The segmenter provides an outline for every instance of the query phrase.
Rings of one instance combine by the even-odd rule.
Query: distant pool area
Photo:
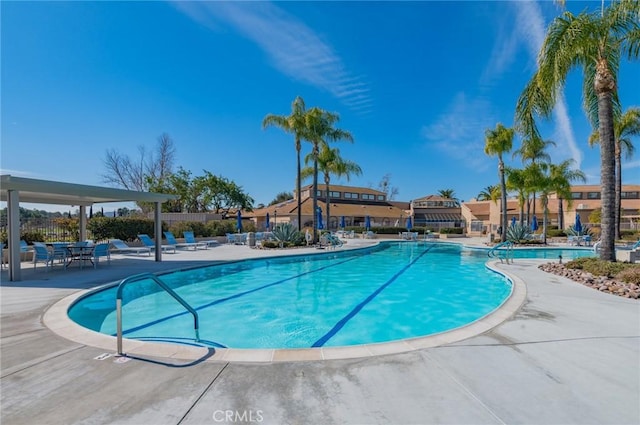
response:
[[[488,250],[462,247],[458,244],[419,242],[384,242],[378,246],[362,250],[243,261],[164,274],[159,277],[197,310],[200,317],[200,341],[194,339],[192,318],[177,302],[148,282],[139,282],[125,291],[123,313],[124,336],[131,339],[223,348],[255,349],[270,348],[277,349],[339,347],[390,342],[438,334],[469,325],[496,310],[512,293],[512,281],[485,267]],[[95,291],[79,299],[69,310],[69,317],[86,328],[109,335],[115,335],[115,287]],[[518,249],[516,258],[552,258],[588,255],[589,251],[573,249]]]

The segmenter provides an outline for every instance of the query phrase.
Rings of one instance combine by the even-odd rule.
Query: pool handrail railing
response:
[[[502,251],[501,248],[504,248],[505,253],[504,258],[505,261],[508,265],[510,258],[513,264],[513,242],[509,241],[499,243],[491,248],[488,253],[488,257],[493,258],[498,258],[503,263],[503,257],[497,254]]]
[[[117,331],[117,356],[127,356],[123,353],[122,346],[122,295],[123,289],[126,284],[146,279],[149,279],[153,281],[162,289],[175,299],[189,311],[193,315],[194,319],[195,339],[197,343],[200,340],[199,335],[199,318],[197,312],[182,298],[169,287],[157,276],[151,273],[143,273],[130,276],[122,280],[118,285],[116,296],[116,309]]]

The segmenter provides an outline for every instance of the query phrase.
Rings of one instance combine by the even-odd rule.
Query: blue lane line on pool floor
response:
[[[350,320],[357,314],[381,292],[405,272],[436,245],[428,247],[428,248],[405,266],[364,300],[353,308],[348,314],[335,324],[333,328],[314,343],[311,347],[316,348],[321,347],[346,325],[346,323]]]
[[[211,302],[195,308],[195,310],[201,310],[226,301],[244,296],[258,291],[264,289],[284,283],[288,281],[296,279],[303,276],[318,272],[355,260],[359,256],[355,256],[336,263],[329,264],[325,266],[286,278],[249,290],[245,291],[223,298],[218,299]],[[189,314],[189,311],[184,311],[149,322],[123,331],[123,334],[126,334],[137,331],[174,318]],[[116,335],[114,332],[112,336]]]

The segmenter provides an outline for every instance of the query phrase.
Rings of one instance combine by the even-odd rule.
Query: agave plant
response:
[[[285,243],[295,245],[299,243],[304,239],[303,234],[299,231],[290,223],[282,223],[275,226],[272,233],[274,238],[281,243]]]
[[[526,240],[531,239],[532,234],[528,226],[520,224],[516,224],[511,226],[507,229],[506,237],[508,241],[515,243]]]
[[[566,229],[566,232],[567,236],[593,236],[593,233],[590,227],[584,226],[579,230],[576,229],[575,226],[571,226]]]

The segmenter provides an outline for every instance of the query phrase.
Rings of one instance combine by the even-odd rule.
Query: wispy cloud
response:
[[[535,2],[526,1],[513,3],[516,9],[516,17],[515,32],[517,36],[525,45],[532,59],[536,59],[545,37],[545,25],[539,5]],[[566,159],[567,155],[575,161],[577,169],[581,167],[583,155],[576,142],[566,102],[564,96],[560,96],[554,110],[555,125],[554,140],[557,144],[561,156],[560,160]]]
[[[179,1],[174,3],[177,8],[198,22],[214,30],[225,24],[230,25],[245,37],[257,44],[267,55],[273,66],[285,75],[316,87],[326,90],[356,112],[367,113],[372,109],[372,100],[365,77],[354,75],[349,71],[340,57],[329,44],[301,21],[270,2],[185,2]]]
[[[487,161],[487,157],[479,153],[483,152],[484,146],[484,140],[483,136],[486,129],[495,126],[495,119],[490,102],[479,98],[469,100],[464,93],[458,93],[444,113],[437,117],[433,123],[423,127],[421,133],[428,142],[428,147],[437,149],[459,161],[461,165],[481,172],[486,170],[492,165],[491,161]]]

